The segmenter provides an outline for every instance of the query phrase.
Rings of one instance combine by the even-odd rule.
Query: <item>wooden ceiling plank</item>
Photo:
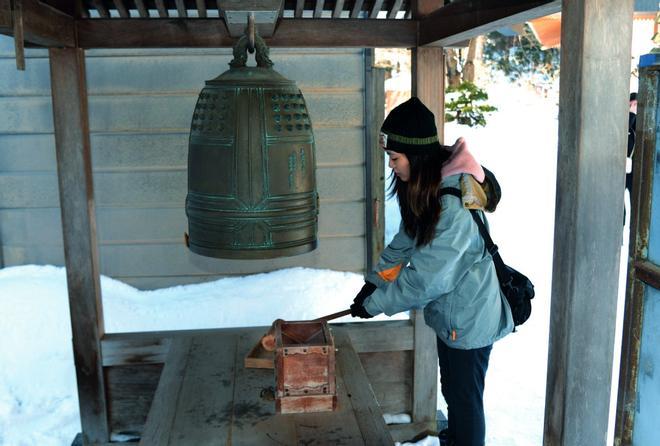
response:
[[[116,19],[106,20],[101,19],[76,22],[79,45],[83,48],[169,48],[186,47],[209,48],[232,47],[236,41],[229,34],[223,21],[215,18],[200,19],[195,18],[166,21],[154,20]],[[412,20],[381,20],[345,19],[341,20],[323,19],[312,20],[306,19],[282,19],[274,36],[265,40],[269,47],[298,47],[319,48],[342,47],[388,47],[407,48],[416,46],[418,21]]]
[[[396,17],[401,8],[403,1],[404,0],[396,0],[393,4],[387,16],[388,19],[396,19]]]
[[[78,12],[79,10],[80,17],[85,19],[89,18],[89,12],[86,6],[85,5],[83,0],[76,0],[77,6]]]
[[[164,0],[155,0],[156,9],[157,9],[160,18],[167,18],[169,15],[168,11],[165,5]]]
[[[352,10],[350,16],[351,19],[357,19],[362,9],[363,4],[364,0],[356,0],[355,2]]]
[[[178,17],[186,18],[188,17],[187,10],[184,0],[177,0],[175,1],[177,9]]]
[[[303,13],[304,9],[304,0],[297,0],[296,3],[294,15],[295,18],[302,18]]]
[[[323,10],[324,4],[324,0],[316,0],[313,16],[316,19],[321,18]]]
[[[344,0],[336,0],[335,5],[332,16],[333,20],[341,17],[341,13],[343,12]]]
[[[73,17],[36,0],[22,0],[23,33],[25,42],[31,44],[42,46],[72,47],[76,46],[75,29],[75,23]],[[0,0],[0,34],[13,36],[14,31],[9,0]]]
[[[98,13],[101,18],[110,18],[110,15],[108,10],[104,4],[102,0],[93,0],[93,3]]]
[[[420,20],[420,30],[419,45],[444,46],[449,46],[495,30],[502,27],[524,22],[561,11],[561,0],[500,0],[496,3],[489,0],[459,0],[441,8]]]
[[[138,10],[139,15],[141,18],[145,18],[149,17],[149,14],[147,9],[143,0],[134,0],[135,2],[136,7]]]
[[[113,0],[115,7],[118,12],[120,17],[123,18],[129,18],[130,16],[129,12],[125,5],[124,4],[123,0]]]
[[[196,4],[198,13],[199,18],[206,18],[207,16],[207,12],[205,0],[196,0]]]
[[[370,19],[374,19],[378,18],[378,15],[382,8],[383,2],[383,0],[375,0],[374,3],[370,13],[369,16]]]
[[[0,0],[0,33],[7,34],[11,33],[11,30],[13,26],[12,14],[10,0]]]

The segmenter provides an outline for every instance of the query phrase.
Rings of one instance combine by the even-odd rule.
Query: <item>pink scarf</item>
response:
[[[471,174],[479,183],[483,183],[485,176],[484,170],[467,148],[467,144],[463,137],[459,137],[454,144],[449,149],[451,153],[450,157],[443,165],[441,172],[443,178],[453,175],[463,173]]]

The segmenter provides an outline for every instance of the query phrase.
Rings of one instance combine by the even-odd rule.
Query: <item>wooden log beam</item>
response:
[[[104,367],[137,364],[154,364],[163,363],[172,339],[195,336],[217,334],[229,336],[246,333],[255,327],[239,328],[191,330],[153,332],[108,334],[102,338],[102,354]],[[343,327],[351,338],[355,350],[359,353],[388,352],[397,351],[408,351],[413,349],[413,328],[410,321],[381,321],[366,323],[332,323],[331,327]],[[265,334],[269,327],[262,327],[260,331]]]
[[[84,444],[109,441],[109,432],[100,339],[104,332],[93,191],[84,52],[79,49],[50,49],[51,86],[63,237],[73,343],[81,421]]]
[[[614,346],[624,200],[625,166],[633,6],[633,1],[609,0],[563,0],[562,8],[559,136],[549,350],[547,374],[544,446],[607,444],[612,364]]]
[[[75,47],[75,35],[74,20],[72,16],[63,13],[45,4],[40,3],[36,0],[22,0],[23,33],[25,42],[41,46],[52,47]],[[0,0],[0,34],[13,36],[13,22],[11,13],[10,0]]]
[[[423,310],[412,310],[411,317],[414,328],[413,402],[412,415],[412,421],[416,423],[434,421],[436,417],[437,405],[437,387],[438,365],[436,339],[436,333],[424,322]],[[411,94],[419,98],[434,114],[439,138],[443,141],[444,123],[444,60],[442,48],[425,48],[415,47],[412,51]],[[430,14],[437,10],[438,2],[433,0],[416,0],[413,9],[413,19],[423,20]]]
[[[125,48],[232,47],[236,41],[229,34],[222,19],[197,19],[158,20],[110,19],[81,20],[76,22],[79,46],[86,49],[93,48]],[[273,37],[264,39],[269,47],[397,47],[402,48],[415,47],[417,38],[417,22],[412,20],[357,20],[344,19],[340,20],[324,19],[281,19]]]
[[[378,408],[378,404],[360,359],[352,344],[348,333],[343,330],[335,330],[334,335],[337,349],[336,358],[337,367],[342,375],[347,392],[350,397],[350,403],[353,407],[362,436],[367,440],[364,444],[383,445],[390,445],[394,443],[384,420],[383,415]]]
[[[501,27],[520,23],[561,11],[561,0],[458,0],[437,10],[420,21],[420,27],[419,46],[429,45],[446,47],[492,31]]]

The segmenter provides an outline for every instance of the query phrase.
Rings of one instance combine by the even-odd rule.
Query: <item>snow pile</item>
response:
[[[58,267],[30,265],[0,269],[0,381],[0,446],[69,445],[80,428],[73,356],[65,270]],[[278,317],[288,320],[312,319],[347,308],[363,283],[362,275],[334,271],[294,268],[238,278],[228,278],[202,284],[175,287],[153,291],[141,291],[105,276],[101,280],[106,327],[107,332],[124,332],[269,325]],[[349,316],[336,321],[355,321]],[[400,314],[397,318],[407,318],[407,314]],[[389,318],[381,314],[376,320]]]

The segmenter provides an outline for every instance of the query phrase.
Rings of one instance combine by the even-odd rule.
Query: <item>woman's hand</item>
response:
[[[353,303],[350,307],[351,311],[351,316],[356,317],[364,318],[366,319],[374,317],[367,312],[363,305],[365,299],[373,293],[377,288],[373,283],[366,281],[365,284],[355,297]]]
[[[365,299],[373,293],[377,288],[373,283],[366,281],[365,280],[365,284],[353,300],[354,304],[362,305]]]

